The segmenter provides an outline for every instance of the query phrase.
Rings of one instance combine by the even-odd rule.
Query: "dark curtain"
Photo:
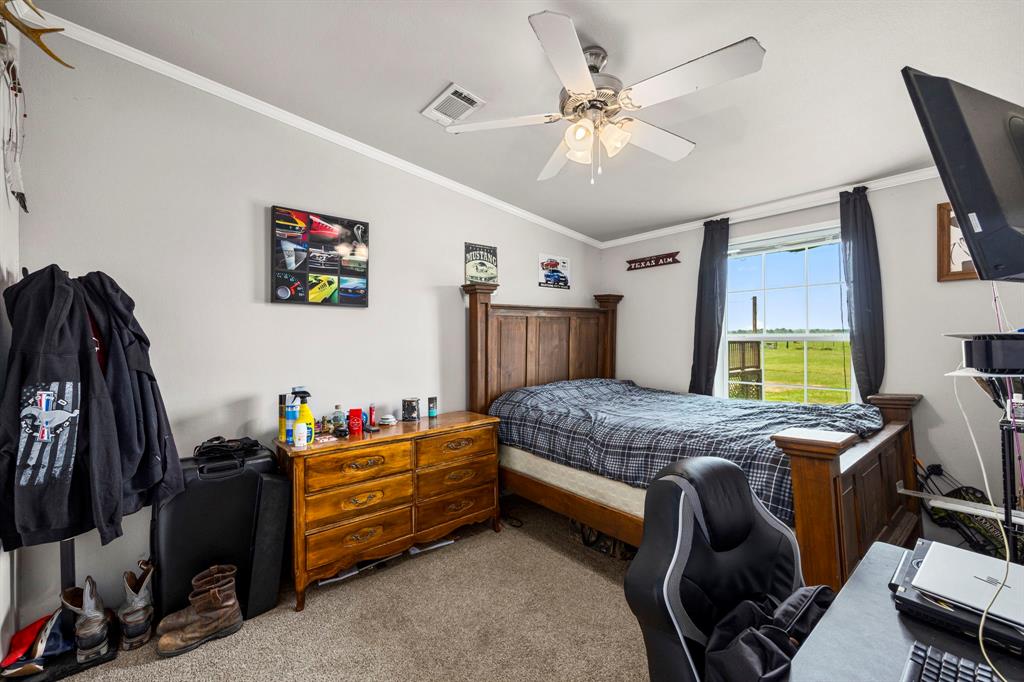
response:
[[[718,360],[719,343],[721,339],[726,298],[727,276],[727,254],[729,238],[729,218],[723,218],[705,222],[698,281],[694,337],[694,346],[689,393],[712,395]]]
[[[844,275],[848,293],[848,314],[854,372],[860,393],[863,398],[876,394],[881,386],[885,369],[884,327],[881,278],[874,224],[866,187],[861,186],[840,194],[840,217]]]

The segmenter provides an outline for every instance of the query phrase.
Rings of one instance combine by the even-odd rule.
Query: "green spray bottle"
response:
[[[304,386],[297,386],[292,388],[292,395],[299,400],[299,408],[298,421],[304,422],[307,426],[307,444],[311,444],[314,438],[316,421],[308,404],[308,400],[311,396]]]

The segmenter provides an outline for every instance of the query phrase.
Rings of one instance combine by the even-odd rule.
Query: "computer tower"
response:
[[[290,502],[290,483],[278,471],[276,460],[268,450],[246,457],[189,458],[181,460],[186,489],[160,509],[154,509],[151,531],[152,554],[156,567],[153,580],[156,619],[187,606],[193,576],[216,563],[237,565],[236,590],[244,618],[251,618],[273,608],[277,604]]]

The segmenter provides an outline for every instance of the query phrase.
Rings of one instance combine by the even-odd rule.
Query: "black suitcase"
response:
[[[277,603],[290,501],[290,481],[280,475],[273,455],[266,448],[251,456],[229,456],[181,460],[186,489],[160,509],[154,509],[151,531],[152,553],[156,568],[153,579],[155,608],[158,619],[187,605],[193,576],[214,564],[237,565],[236,590],[244,618],[248,619],[273,608]]]

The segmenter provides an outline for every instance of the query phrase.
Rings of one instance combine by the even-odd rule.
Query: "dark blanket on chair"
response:
[[[499,441],[561,464],[644,488],[663,467],[681,458],[714,455],[736,462],[744,471],[754,492],[777,517],[792,527],[794,521],[789,458],[770,440],[770,436],[790,427],[814,428],[855,433],[865,438],[884,425],[878,408],[862,404],[820,405],[728,399],[642,388],[631,381],[586,378],[518,389],[503,394],[491,405],[490,414],[500,417]]]

